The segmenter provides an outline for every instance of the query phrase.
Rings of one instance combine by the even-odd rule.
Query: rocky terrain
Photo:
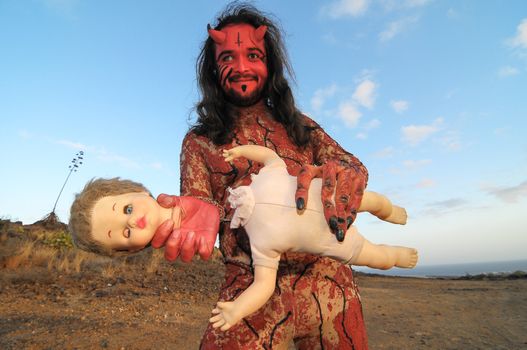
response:
[[[71,249],[64,226],[23,225],[0,219],[0,349],[197,349],[223,278],[223,265],[218,253],[209,261],[196,260],[191,264],[165,262],[160,251],[148,250],[136,256],[111,260]],[[525,276],[514,279],[502,278],[491,280],[483,278],[467,280],[402,278],[357,274],[371,349],[527,349],[527,280]]]

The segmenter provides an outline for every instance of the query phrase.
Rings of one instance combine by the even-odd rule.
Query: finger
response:
[[[327,162],[322,168],[322,184],[321,199],[323,204],[324,210],[324,214],[327,221],[332,232],[337,235],[339,230],[338,227],[338,220],[333,199],[335,190],[336,180],[336,163],[332,162]]]
[[[356,219],[357,211],[360,206],[364,192],[365,186],[365,178],[359,174],[355,173],[352,179],[350,189],[350,196],[351,194],[349,209],[350,215],[353,223]]]
[[[213,325],[213,328],[217,328],[222,327],[225,323],[225,321],[222,317],[222,319],[214,323],[213,323],[212,327]]]
[[[309,165],[303,165],[297,177],[297,189],[295,195],[295,201],[297,210],[304,210],[307,205],[309,188],[313,178],[320,177],[321,172],[320,167]]]
[[[232,161],[233,157],[231,152],[228,150],[224,150],[223,153],[223,157],[224,157],[226,162],[228,162]]]
[[[172,232],[174,224],[173,220],[169,219],[167,219],[157,228],[152,239],[151,244],[154,248],[159,248],[163,246]]]
[[[171,261],[175,261],[180,254],[181,244],[183,236],[180,230],[176,229],[177,230],[173,230],[165,244],[165,256],[166,260]]]
[[[214,316],[209,319],[209,322],[214,323],[223,319],[222,315],[220,314],[218,314]]]
[[[218,314],[222,311],[218,308],[214,308],[211,312],[214,314]]]
[[[196,251],[195,246],[196,248],[196,237],[195,232],[191,231],[186,234],[186,237],[182,244],[180,257],[183,262],[190,262],[192,259]]]
[[[157,197],[157,201],[162,207],[167,208],[172,208],[175,206],[179,205],[178,197],[176,196],[169,195],[165,194],[161,194]]]
[[[200,234],[199,242],[199,246],[198,248],[200,257],[204,260],[208,260],[212,254],[214,242],[211,246],[207,239],[206,235],[210,233],[204,232]]]
[[[220,327],[221,331],[226,331],[231,328],[231,325],[225,322],[223,323],[225,323],[221,328]]]
[[[344,235],[336,237],[340,241],[344,240],[345,233],[353,221],[354,219],[350,213],[352,178],[356,173],[346,168],[338,167],[337,170],[337,180],[335,194],[335,203],[338,225],[338,232],[344,233]]]

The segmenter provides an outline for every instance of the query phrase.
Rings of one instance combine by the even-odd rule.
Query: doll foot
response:
[[[234,302],[217,302],[216,306],[211,313],[215,315],[209,319],[209,322],[212,323],[213,328],[220,328],[221,331],[225,331],[229,329],[239,321],[240,319],[235,311],[235,307]]]
[[[417,250],[413,248],[401,247],[397,247],[397,261],[395,265],[396,267],[405,268],[411,268],[415,267],[418,261],[418,254]]]
[[[382,220],[384,220],[388,222],[396,224],[405,225],[407,221],[407,213],[405,209],[394,205],[392,209],[392,213],[386,218]]]

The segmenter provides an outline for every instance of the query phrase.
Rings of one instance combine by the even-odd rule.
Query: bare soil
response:
[[[54,264],[44,266],[33,257],[15,267],[10,263],[15,254],[7,255],[6,250],[13,250],[13,239],[15,235],[12,231],[0,237],[0,301],[0,349],[197,349],[223,278],[224,268],[218,256],[208,262],[197,260],[190,264],[164,262],[160,253],[148,251],[136,257],[114,260],[95,258],[85,258],[75,271],[74,264],[61,264],[61,259],[73,259],[71,253],[58,255]],[[527,279],[489,281],[425,279],[376,276],[359,274],[357,279],[360,289],[371,349],[527,349]]]

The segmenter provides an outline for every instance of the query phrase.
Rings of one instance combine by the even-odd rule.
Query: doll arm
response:
[[[237,158],[242,157],[258,162],[262,163],[267,166],[277,161],[283,161],[273,150],[263,146],[253,145],[242,145],[223,151],[223,156],[225,157],[225,161],[229,162]]]
[[[382,220],[392,223],[402,225],[406,224],[407,218],[407,214],[405,209],[401,207],[393,205],[388,198],[380,194],[373,192],[369,191],[365,191],[363,195],[362,200],[358,209],[359,212],[368,212]]]
[[[255,265],[254,270],[254,282],[237,298],[231,302],[218,302],[215,309],[212,310],[213,315],[209,320],[213,325],[214,328],[219,328],[223,331],[226,331],[242,319],[256,311],[266,303],[272,295],[274,291],[276,282],[277,270],[265,266]]]

